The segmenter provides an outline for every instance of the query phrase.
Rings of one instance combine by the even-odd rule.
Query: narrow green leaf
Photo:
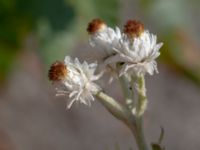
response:
[[[152,143],[151,145],[153,150],[164,150],[164,148],[163,148],[158,144]]]
[[[164,129],[165,128],[161,127],[161,131],[160,136],[158,142],[160,145],[162,141],[163,141],[164,135]]]

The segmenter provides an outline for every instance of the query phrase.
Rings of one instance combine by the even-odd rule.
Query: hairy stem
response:
[[[114,99],[106,94],[102,92],[98,92],[96,95],[96,96],[105,108],[115,117],[122,121],[127,125],[130,127],[133,124],[135,124],[135,119],[131,112],[132,111],[130,111],[123,105],[119,103]]]
[[[145,139],[143,128],[143,121],[141,116],[138,118],[136,118],[136,131],[135,136],[136,134],[136,140],[139,150],[149,150],[146,142]]]
[[[138,99],[136,107],[136,116],[140,116],[143,115],[146,109],[147,105],[146,89],[145,85],[145,81],[144,76],[140,76],[139,78],[138,76],[137,83]]]
[[[147,102],[146,93],[144,76],[137,78],[137,83],[138,87],[137,88],[138,96],[138,100],[136,106],[136,111],[134,115],[131,110],[132,109],[130,109],[123,105],[119,103],[113,98],[109,96],[101,91],[100,91],[95,95],[107,110],[114,116],[125,123],[131,130],[134,136],[139,150],[149,150],[149,149],[146,143],[143,130],[143,115],[146,109]],[[131,96],[127,94],[126,96]]]
[[[136,107],[136,112],[135,117],[136,121],[135,132],[137,133],[134,133],[139,150],[148,150],[148,147],[146,143],[143,129],[143,115],[146,109],[147,105],[147,99],[146,94],[145,81],[144,76],[140,76],[142,77],[138,77],[137,82],[138,88],[137,86],[138,95],[138,99]]]
[[[127,78],[124,76],[120,77],[119,76],[119,81],[123,92],[126,104],[129,109],[132,110],[134,106],[134,94],[133,90],[132,83],[129,83]]]

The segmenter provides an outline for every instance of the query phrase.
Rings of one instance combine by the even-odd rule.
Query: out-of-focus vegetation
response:
[[[199,5],[200,7],[200,1],[196,0],[189,0],[191,1],[185,0],[141,0],[140,3],[141,8],[144,12],[143,15],[151,20],[152,24],[159,30],[161,38],[164,43],[162,50],[161,60],[163,61],[176,71],[183,75],[184,75],[199,85],[200,85],[200,59],[199,61],[200,53],[200,44],[199,46],[200,38],[200,20],[197,18],[200,14]]]
[[[122,8],[123,1],[117,0],[45,0],[41,1],[37,0],[0,0],[0,80],[3,81],[10,71],[16,58],[23,50],[23,45],[26,38],[31,37],[35,40],[38,45],[36,47],[37,52],[41,57],[44,63],[48,65],[57,59],[61,59],[76,45],[74,44],[87,36],[85,29],[88,22],[93,18],[99,17],[106,21],[111,26],[117,23],[120,19],[120,11]],[[200,7],[200,1],[196,0],[142,0],[133,2],[140,8],[138,19],[141,17],[147,19],[141,21],[149,23],[155,31],[155,33],[159,33],[159,41],[163,41],[164,43],[162,50],[161,60],[173,68],[180,73],[186,76],[200,85],[200,63],[199,59],[200,53],[200,47],[198,39],[200,39],[200,22],[198,18],[200,14],[199,5]],[[132,10],[133,15],[136,10]]]
[[[23,49],[22,45],[27,37],[32,36],[36,40],[39,45],[37,47],[38,52],[41,56],[46,64],[48,64],[57,59],[63,58],[63,55],[66,55],[75,44],[80,39],[87,35],[85,32],[86,25],[88,21],[95,17],[105,18],[104,19],[111,24],[117,23],[118,18],[118,14],[119,2],[116,0],[94,0],[96,1],[88,0],[75,0],[77,1],[69,0],[44,0],[42,1],[38,0],[0,0],[0,80],[2,81],[9,73],[15,59],[18,55]]]

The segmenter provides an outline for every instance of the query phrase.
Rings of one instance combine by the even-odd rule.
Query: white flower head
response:
[[[78,59],[73,60],[68,56],[66,56],[66,57],[63,64],[63,62],[55,62],[51,67],[49,71],[49,80],[59,82],[62,86],[63,84],[64,89],[59,89],[57,90],[57,94],[61,94],[68,95],[70,99],[70,101],[67,106],[67,108],[70,108],[75,101],[82,103],[86,105],[91,105],[91,101],[95,101],[94,100],[93,94],[95,94],[101,89],[98,85],[93,82],[97,80],[102,76],[100,75],[94,75],[97,65],[98,64],[94,63],[89,64],[86,62],[80,63]]]
[[[108,58],[105,63],[107,64],[114,63],[122,63],[122,66],[120,72],[120,76],[125,74],[134,75],[140,76],[145,74],[148,73],[152,76],[154,72],[158,72],[157,68],[157,64],[155,60],[160,54],[159,50],[163,44],[164,43],[158,43],[157,45],[157,39],[156,35],[151,34],[148,30],[144,30],[144,28],[143,24],[138,21],[133,20],[129,20],[124,27],[124,32],[126,35],[126,37],[121,39],[120,44],[120,46],[112,48],[116,51],[117,54]]]
[[[120,29],[117,27],[114,29],[110,27],[107,26],[105,22],[99,19],[93,19],[88,25],[87,30],[90,36],[89,41],[89,42],[91,46],[96,48],[99,52],[103,54],[104,52],[104,57],[107,57],[114,54],[115,52],[113,49],[113,47],[118,47],[119,43],[119,41],[122,37],[122,35]]]

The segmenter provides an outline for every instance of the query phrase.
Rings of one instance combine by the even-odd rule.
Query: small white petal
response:
[[[73,91],[69,94],[69,98],[72,98],[76,93],[77,95],[77,91]]]
[[[72,105],[76,100],[75,98],[71,100],[67,106],[68,109],[70,109]]]

